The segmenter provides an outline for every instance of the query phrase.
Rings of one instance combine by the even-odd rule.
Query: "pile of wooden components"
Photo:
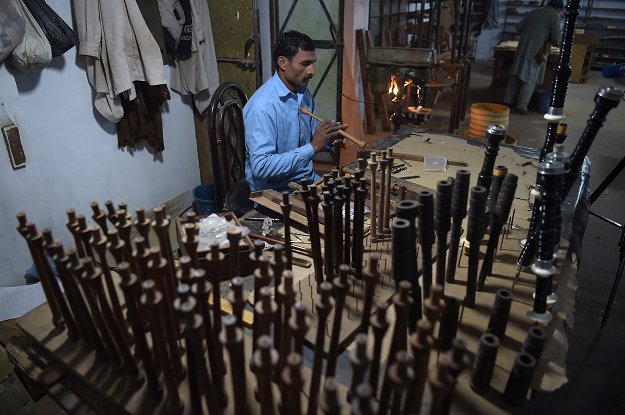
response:
[[[19,320],[20,327],[107,404],[104,414],[112,407],[129,414],[220,414],[224,413],[339,414],[418,414],[424,408],[430,414],[449,414],[460,373],[470,369],[469,385],[477,395],[489,391],[500,345],[504,340],[513,295],[511,290],[499,289],[471,365],[466,341],[456,337],[462,313],[476,306],[476,291],[483,291],[493,270],[500,235],[507,222],[519,178],[495,163],[499,145],[507,133],[501,125],[490,125],[487,132],[488,146],[476,187],[470,187],[470,171],[458,170],[455,180],[439,180],[436,191],[420,190],[416,200],[405,199],[395,203],[393,221],[390,200],[393,149],[360,161],[352,176],[327,175],[319,186],[302,181],[301,188],[309,228],[314,278],[294,280],[290,234],[291,197],[285,192],[281,205],[285,228],[285,245],[275,245],[273,259],[263,254],[264,243],[256,243],[248,258],[255,264],[252,337],[244,335],[243,315],[247,300],[239,265],[240,227],[229,227],[230,254],[228,262],[216,241],[202,262],[197,251],[199,226],[193,219],[184,224],[185,234],[181,241],[187,253],[176,270],[169,236],[170,218],[162,207],[155,208],[152,222],[140,207],[133,222],[124,204],[107,203],[108,213],[92,202],[94,226],[88,226],[85,217],[69,209],[67,225],[77,247],[66,251],[49,229],[41,231],[20,212],[18,231],[26,239],[48,301]],[[577,159],[586,155],[587,147],[574,154],[572,162],[559,146],[538,168],[536,195],[542,206],[536,213],[535,257],[536,289],[534,306],[526,315],[535,322],[513,363],[502,397],[510,407],[526,403],[527,394],[547,337],[542,325],[551,320],[548,305],[556,300],[553,290],[554,252],[559,252],[560,206],[581,166]],[[469,252],[465,298],[445,295],[445,286],[458,285],[456,269],[463,220],[468,216],[465,245]],[[616,91],[599,90],[596,109],[580,143],[592,140],[609,109],[617,105]],[[231,314],[223,317],[219,299],[220,269],[226,265],[232,278]],[[342,389],[336,379],[338,353],[354,339],[348,355],[352,368],[350,387]],[[304,343],[315,348],[311,369],[302,366]],[[487,229],[490,237],[480,270],[478,249]],[[149,246],[150,227],[156,232],[160,246]],[[371,225],[365,228],[365,204],[371,207]],[[130,240],[133,224],[140,235]],[[345,214],[353,209],[353,225]],[[109,264],[107,249],[116,262]],[[383,345],[386,333],[391,343]]]

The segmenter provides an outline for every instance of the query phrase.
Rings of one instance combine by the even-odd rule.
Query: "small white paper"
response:
[[[426,172],[431,171],[438,171],[447,172],[447,158],[442,156],[438,156],[434,155],[435,156],[428,156],[424,157],[424,167]]]
[[[47,301],[42,286],[40,282],[36,284],[13,287],[0,287],[0,304],[3,304],[0,308],[0,322],[20,317]],[[63,288],[59,280],[59,285],[62,291]]]

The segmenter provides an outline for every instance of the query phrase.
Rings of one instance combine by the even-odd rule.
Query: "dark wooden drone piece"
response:
[[[167,407],[170,412],[176,414],[181,414],[184,410],[184,404],[181,400],[175,380],[176,378],[175,373],[171,366],[171,362],[168,356],[165,336],[163,331],[155,328],[160,327],[160,322],[165,316],[162,309],[163,294],[159,291],[155,289],[155,282],[152,280],[147,280],[142,283],[144,293],[139,301],[149,310],[148,315],[150,320],[153,343],[159,343],[164,347],[156,347],[155,351],[161,367],[163,371],[163,377],[165,384],[166,391]]]
[[[365,299],[361,324],[359,330],[360,333],[366,334],[368,331],[368,326],[371,313],[371,309],[373,300],[373,296],[375,292],[375,287],[379,281],[380,275],[378,268],[378,264],[381,256],[377,253],[370,253],[367,269],[363,272],[366,286]]]
[[[350,270],[350,266],[342,263],[339,267],[339,276],[335,278],[333,282],[335,295],[335,307],[334,318],[326,368],[325,377],[332,377],[335,375],[336,367],[336,363],[338,355],[338,347],[342,315],[345,302],[345,297],[349,289],[350,285],[348,278]]]
[[[315,344],[315,351],[313,360],[312,371],[309,395],[308,410],[309,414],[317,414],[318,396],[321,377],[322,365],[324,350],[326,323],[327,317],[332,309],[332,306],[329,300],[333,287],[329,282],[324,282],[320,285],[321,293],[314,301],[318,319],[317,328],[317,332]]]
[[[225,330],[219,334],[219,340],[228,350],[230,357],[232,386],[234,397],[235,415],[247,415],[249,412],[249,407],[247,401],[247,386],[245,366],[244,336],[243,329],[239,327],[235,316],[226,316],[224,319]]]
[[[274,415],[274,402],[272,389],[271,376],[273,368],[277,363],[278,357],[278,353],[272,346],[271,338],[266,335],[258,337],[257,348],[253,355],[253,365],[257,368],[256,372],[258,388],[258,395],[260,399],[261,411],[261,415]]]

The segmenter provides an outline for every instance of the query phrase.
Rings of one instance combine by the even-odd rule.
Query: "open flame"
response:
[[[398,87],[396,82],[394,81],[396,80],[392,80],[392,81],[389,88],[389,94],[397,95],[398,91]]]

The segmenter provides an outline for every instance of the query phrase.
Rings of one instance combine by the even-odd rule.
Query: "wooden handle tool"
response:
[[[342,130],[339,130],[339,133],[344,137],[351,141],[359,146],[359,148],[363,148],[366,146],[366,142],[358,140],[346,132]],[[309,110],[300,106],[298,106],[298,108],[302,113],[310,116],[314,118],[320,122],[323,122],[324,120],[310,112]]]

